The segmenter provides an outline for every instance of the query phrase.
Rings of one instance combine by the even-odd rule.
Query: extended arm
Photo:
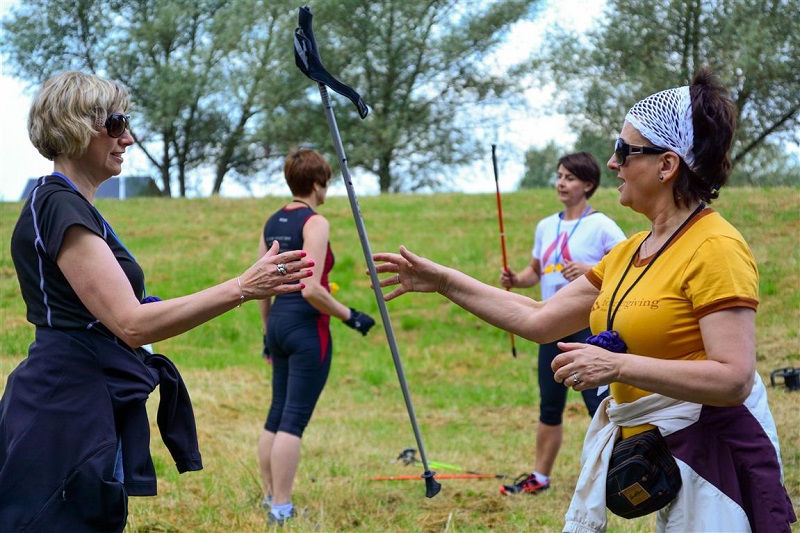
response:
[[[396,274],[381,280],[381,287],[397,285],[399,275],[399,287],[384,296],[387,302],[408,292],[438,292],[469,312],[497,327],[536,342],[551,342],[588,326],[590,309],[598,293],[597,289],[583,277],[565,287],[553,297],[543,302],[538,302],[527,297],[485,284],[457,270],[443,266],[418,256],[401,246],[400,254],[379,253],[374,255],[375,262],[384,262],[376,267],[378,272]]]
[[[263,257],[238,277],[189,295],[153,303],[141,304],[108,246],[100,237],[81,226],[72,226],[66,233],[57,264],[75,292],[90,312],[116,335],[132,348],[169,338],[193,328],[239,305],[242,300],[261,299],[277,294],[300,290],[300,284],[292,286],[284,283],[306,278],[313,273],[307,269],[315,264],[300,251],[278,254],[277,244]],[[275,264],[283,262],[289,272],[286,276],[278,275]]]

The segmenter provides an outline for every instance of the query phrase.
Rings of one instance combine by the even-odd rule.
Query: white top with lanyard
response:
[[[594,265],[617,244],[627,239],[625,234],[613,220],[599,212],[587,214],[588,208],[578,220],[562,220],[563,213],[557,213],[547,217],[537,224],[532,256],[538,260],[542,271],[541,283],[541,296],[543,300],[551,297],[568,282],[561,273],[567,261],[577,261]]]

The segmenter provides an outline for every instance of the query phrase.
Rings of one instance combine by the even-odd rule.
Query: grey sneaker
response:
[[[272,506],[273,500],[271,496],[264,496],[260,504],[261,509],[266,511],[268,512]]]
[[[269,525],[274,525],[278,527],[282,527],[285,523],[295,517],[296,513],[293,508],[291,512],[288,516],[281,518],[277,517],[270,511],[267,516]]]

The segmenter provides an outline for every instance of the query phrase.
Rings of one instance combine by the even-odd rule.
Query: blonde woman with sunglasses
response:
[[[31,142],[45,158],[53,161],[53,172],[41,177],[25,202],[11,237],[11,254],[29,322],[35,326],[35,337],[27,356],[8,377],[0,404],[0,528],[4,531],[123,531],[127,520],[127,497],[156,495],[156,474],[149,450],[149,424],[144,402],[156,386],[160,386],[159,429],[180,473],[203,468],[189,394],[177,369],[165,356],[148,352],[146,345],[181,334],[249,301],[302,290],[301,280],[311,277],[313,263],[301,250],[278,254],[277,244],[251,267],[199,292],[166,300],[146,295],[144,272],[123,242],[127,228],[114,229],[94,205],[96,191],[105,180],[121,173],[127,151],[135,142],[129,130],[128,92],[120,83],[79,72],[65,72],[51,77],[41,86],[30,110],[28,126]]]

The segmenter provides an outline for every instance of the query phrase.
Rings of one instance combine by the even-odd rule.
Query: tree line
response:
[[[521,68],[564,88],[553,106],[573,120],[578,139],[569,149],[591,151],[603,164],[607,160],[626,111],[638,100],[661,89],[688,84],[701,66],[710,66],[729,90],[738,110],[738,127],[731,155],[733,167],[731,183],[741,185],[800,185],[800,18],[800,0],[608,0],[604,15],[587,35],[578,35],[568,27],[552,28],[539,55]],[[540,186],[550,182],[557,160],[565,148],[551,142],[545,147],[528,151],[523,186]],[[603,179],[608,183],[616,185],[615,179]]]
[[[327,69],[361,93],[371,112],[363,122],[345,100],[335,102],[340,129],[347,132],[348,166],[376,176],[381,193],[435,190],[451,185],[448,177],[473,161],[478,151],[477,106],[503,106],[519,98],[526,88],[545,79],[557,86],[554,109],[569,116],[578,139],[574,146],[531,148],[526,155],[526,174],[519,186],[540,186],[551,177],[558,154],[587,149],[605,162],[627,107],[650,92],[688,82],[699,65],[710,64],[732,90],[741,116],[734,152],[737,182],[772,184],[800,184],[800,163],[785,150],[787,144],[800,142],[798,126],[800,103],[800,36],[794,14],[800,12],[800,0],[609,0],[599,24],[585,36],[554,26],[544,44],[528,61],[502,68],[494,57],[514,24],[538,17],[542,6],[535,0],[343,0],[312,3],[317,40]],[[131,89],[134,138],[156,173],[164,196],[183,196],[195,190],[202,175],[213,175],[212,194],[218,194],[225,179],[248,187],[274,178],[288,149],[307,144],[333,155],[316,88],[294,65],[292,36],[299,4],[283,0],[28,0],[13,7],[0,26],[0,49],[12,74],[34,86],[56,72],[74,68],[119,80]]]

